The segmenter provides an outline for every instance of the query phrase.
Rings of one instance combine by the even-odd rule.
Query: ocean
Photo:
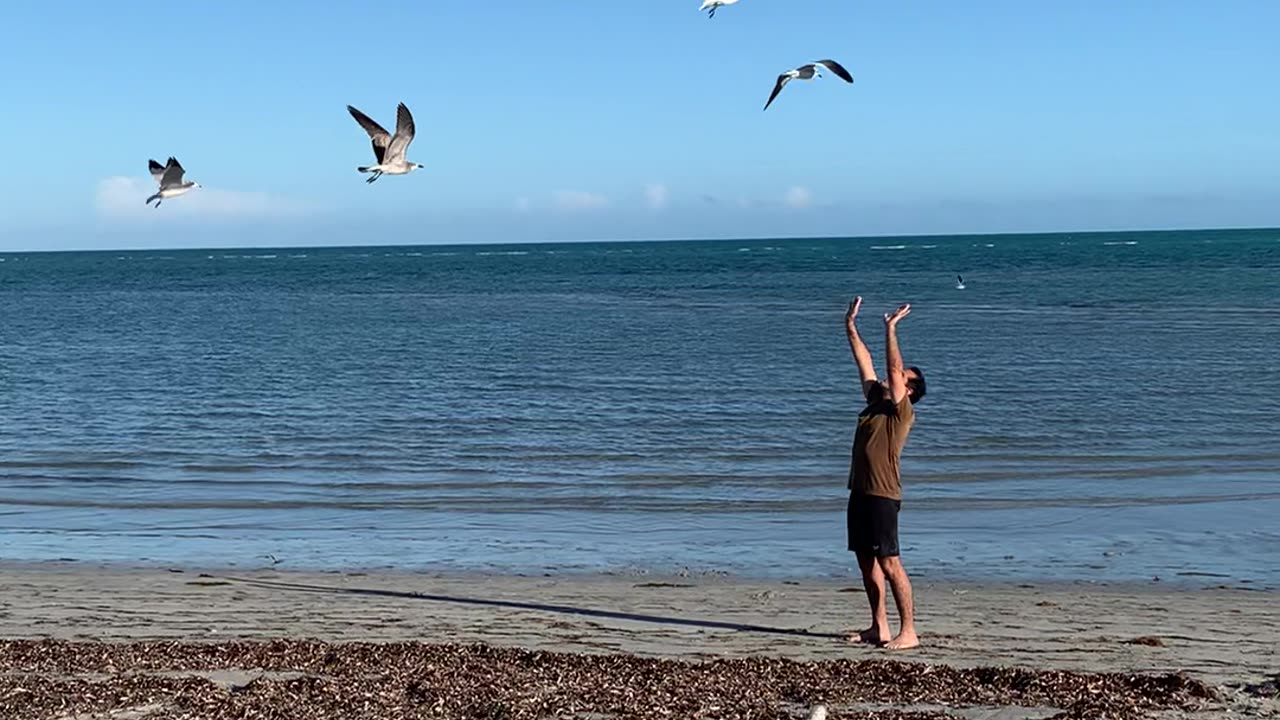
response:
[[[861,326],[879,367],[883,362],[883,313],[906,301],[914,308],[899,330],[905,361],[923,368],[929,387],[903,457],[902,557],[912,576],[945,580],[1151,582],[1273,588],[1280,584],[1280,230],[474,246],[373,247],[0,254],[0,560],[106,562],[149,565],[526,573],[682,572],[806,578],[850,576],[843,518],[850,447],[861,396],[843,329],[843,310],[855,294],[865,297]]]

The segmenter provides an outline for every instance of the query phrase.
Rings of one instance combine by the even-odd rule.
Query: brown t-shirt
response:
[[[852,455],[848,488],[855,493],[902,500],[899,459],[914,420],[914,411],[908,395],[895,405],[890,398],[871,403],[859,414]]]

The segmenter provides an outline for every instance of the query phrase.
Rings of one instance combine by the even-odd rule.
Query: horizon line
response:
[[[245,250],[336,249],[426,247],[496,247],[518,245],[580,245],[597,243],[634,244],[783,241],[882,240],[921,238],[935,239],[942,238],[1012,237],[1046,237],[1068,235],[1155,234],[1265,231],[1280,231],[1280,226],[1225,226],[1223,227],[1062,230],[1046,231],[1007,231],[985,232],[874,234],[864,235],[809,235],[737,237],[629,238],[544,241],[523,241],[459,243],[407,243],[336,245],[257,245],[170,247],[130,247],[82,249],[62,249],[0,250],[0,255],[73,253],[144,252],[188,252]]]

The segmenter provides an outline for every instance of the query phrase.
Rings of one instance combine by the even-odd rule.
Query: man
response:
[[[911,584],[899,558],[898,519],[902,495],[899,459],[914,420],[913,405],[925,396],[925,379],[919,367],[904,367],[898,344],[896,331],[898,323],[910,313],[910,304],[904,304],[893,313],[885,315],[887,375],[884,381],[877,379],[871,356],[856,327],[856,319],[862,300],[859,296],[850,305],[846,315],[847,336],[860,376],[866,407],[860,412],[854,441],[848,485],[850,496],[847,511],[848,548],[856,554],[872,613],[871,627],[848,639],[896,650],[916,647],[919,643],[915,627]],[[891,637],[886,613],[885,592],[886,579],[893,592],[901,623],[898,635]]]

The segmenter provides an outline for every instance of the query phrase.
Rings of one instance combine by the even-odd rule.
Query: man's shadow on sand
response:
[[[510,600],[465,597],[450,595],[363,588],[348,588],[272,580],[219,576],[220,579],[242,584],[287,591],[402,599],[518,610],[528,610],[584,617],[753,633],[824,639],[843,639],[843,634],[814,632],[807,629],[789,628],[711,620],[705,620],[595,609],[572,606]]]

